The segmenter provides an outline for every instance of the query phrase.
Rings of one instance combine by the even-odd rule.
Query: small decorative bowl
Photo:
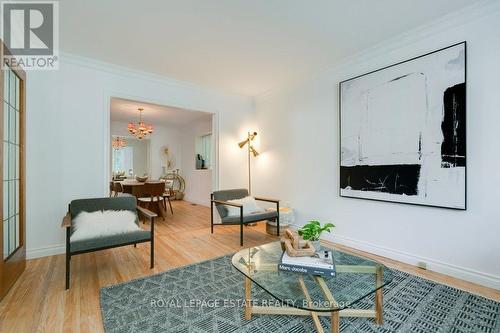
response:
[[[142,176],[144,177],[138,176],[137,175],[135,179],[139,182],[146,182],[148,178],[148,176]]]

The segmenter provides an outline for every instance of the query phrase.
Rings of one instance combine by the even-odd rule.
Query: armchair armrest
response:
[[[256,200],[269,202],[278,203],[281,201],[278,199],[270,198],[258,196],[255,196],[254,199]]]
[[[227,205],[240,208],[244,206],[241,204],[235,203],[219,200],[212,200],[212,202],[216,204]]]
[[[71,227],[71,214],[68,212],[63,218],[61,225],[61,228],[64,228]]]
[[[157,214],[149,210],[139,206],[136,207],[138,212],[153,222],[154,218],[158,216]]]

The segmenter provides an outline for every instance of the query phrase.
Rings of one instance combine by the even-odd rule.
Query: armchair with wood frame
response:
[[[279,200],[275,199],[256,196],[255,200],[276,203],[276,211],[270,211],[248,214],[244,214],[243,209],[243,205],[237,203],[229,202],[227,200],[232,200],[241,199],[248,196],[249,194],[247,189],[232,189],[230,190],[226,190],[214,191],[211,195],[211,233],[213,233],[214,226],[235,225],[240,225],[240,246],[243,246],[243,227],[245,224],[271,220],[277,221],[278,237],[279,235]],[[225,206],[230,206],[239,208],[239,215],[228,215],[228,210]],[[214,223],[214,204],[220,216],[221,223]]]
[[[70,283],[70,267],[71,257],[75,255],[129,245],[134,245],[145,242],[150,242],[150,268],[154,268],[154,221],[158,214],[141,207],[137,206],[136,198],[132,196],[119,197],[86,199],[73,200],[69,205],[68,213],[63,219],[61,227],[66,228],[66,289],[69,289]],[[75,241],[71,241],[71,237],[74,227],[71,221],[81,212],[94,212],[102,210],[128,210],[137,215],[135,223],[139,226],[139,217],[143,217],[147,219],[151,222],[150,230],[139,230],[117,235],[107,236]]]

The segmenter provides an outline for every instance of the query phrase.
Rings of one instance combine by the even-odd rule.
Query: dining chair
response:
[[[171,202],[170,198],[173,197],[173,180],[169,179],[163,181],[165,182],[164,189],[163,197],[164,201],[164,205],[165,211],[167,211],[166,202],[168,201],[172,215],[173,215],[173,211]]]
[[[123,188],[121,183],[117,182],[113,182],[113,188],[112,186],[113,196],[115,197],[119,196],[120,193],[123,193]]]
[[[162,200],[164,203],[164,199],[163,195],[165,190],[165,184],[162,182],[158,182],[156,183],[146,183],[142,186],[140,186],[140,195],[137,196],[139,202],[146,204],[146,209],[150,209],[152,203],[158,204],[158,207],[161,211],[161,207],[160,205]],[[163,220],[165,219],[163,215]],[[162,205],[165,206],[165,204]]]

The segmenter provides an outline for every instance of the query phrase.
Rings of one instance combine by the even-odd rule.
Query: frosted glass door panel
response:
[[[20,102],[20,80],[13,71],[7,69],[4,76],[3,115],[3,209],[3,259],[8,258],[20,245],[20,229],[19,225],[20,221],[19,202],[20,162],[19,156],[20,152]]]

